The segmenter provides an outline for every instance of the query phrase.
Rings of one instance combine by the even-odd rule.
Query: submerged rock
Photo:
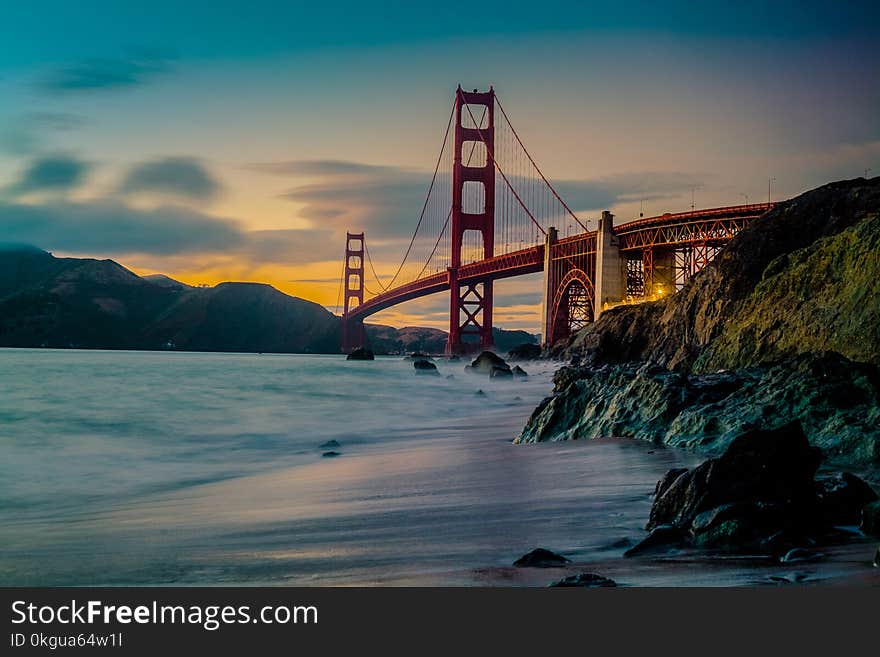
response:
[[[516,567],[537,567],[541,568],[556,567],[561,567],[570,562],[570,560],[562,556],[544,548],[537,548],[516,560],[513,564]]]
[[[330,449],[340,447],[340,443],[335,439],[331,439],[319,445],[319,448],[324,449]]]
[[[334,451],[330,450],[332,451],[325,451],[322,455],[323,458],[332,458],[340,456],[341,454],[340,452]]]
[[[346,360],[374,360],[374,355],[372,351],[366,348],[361,347],[357,348],[347,355]]]
[[[491,374],[493,368],[511,369],[508,364],[498,355],[490,351],[484,351],[469,365],[465,366],[465,370],[472,373]]]
[[[599,587],[616,587],[617,585],[615,581],[606,577],[592,573],[581,573],[576,575],[568,576],[550,584],[549,587],[584,587],[588,588]]]
[[[419,359],[413,361],[413,365],[417,374],[424,374],[439,375],[436,365],[428,360]]]

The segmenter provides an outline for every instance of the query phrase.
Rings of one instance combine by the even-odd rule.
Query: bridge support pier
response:
[[[558,232],[556,228],[551,226],[548,230],[545,241],[543,276],[542,303],[542,317],[541,338],[542,346],[549,346],[553,335],[553,301],[559,281],[555,277],[555,270],[552,266],[552,250],[558,239]]]
[[[622,301],[626,294],[626,276],[625,261],[621,256],[618,244],[618,239],[613,230],[613,215],[607,210],[603,212],[599,221],[596,239],[597,250],[594,315],[597,320],[602,312],[605,304]]]

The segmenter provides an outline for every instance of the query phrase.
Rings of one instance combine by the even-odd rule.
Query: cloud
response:
[[[383,250],[388,254],[410,235],[418,220],[431,177],[429,172],[401,167],[381,166],[338,160],[304,160],[252,165],[255,169],[270,173],[304,177],[313,179],[291,189],[283,197],[301,204],[300,215],[325,230],[363,229],[374,242],[386,242],[386,248],[376,246],[374,254]],[[699,176],[687,173],[647,172],[631,172],[594,179],[554,181],[554,185],[568,205],[578,213],[597,212],[623,202],[642,199],[651,200],[677,197],[699,182]],[[443,201],[451,195],[448,177],[438,177],[429,210],[442,213],[449,205]],[[521,192],[528,188],[526,179],[508,175],[513,185]],[[498,194],[505,193],[503,181],[498,177],[496,187]],[[506,205],[496,202],[496,208]]]
[[[244,248],[245,254],[249,259],[262,264],[268,263],[289,265],[334,260],[342,261],[342,255],[344,244],[335,240],[332,232],[310,229],[281,229],[279,230],[269,230],[251,231],[247,233],[247,242]]]
[[[217,196],[221,189],[221,185],[197,159],[186,157],[169,157],[136,165],[127,173],[120,186],[120,191],[127,194],[140,193],[157,193],[198,200],[206,200]]]
[[[67,202],[40,204],[0,203],[0,233],[8,240],[34,244],[46,249],[85,254],[146,253],[160,255],[223,250],[243,247],[248,240],[235,221],[205,215],[188,209],[176,207],[163,207],[147,210],[135,209],[114,201],[91,202]]]
[[[26,155],[32,153],[42,147],[51,133],[68,131],[77,128],[84,122],[82,117],[74,114],[59,112],[28,112],[6,120],[0,131],[0,151],[14,155]]]
[[[609,208],[621,202],[645,200],[650,201],[676,197],[693,187],[702,185],[700,176],[694,174],[674,172],[632,172],[612,175],[593,180],[563,180],[554,182],[554,186],[565,201],[574,211],[596,211]]]
[[[42,87],[51,93],[62,94],[114,90],[138,86],[155,76],[170,71],[170,59],[151,53],[138,53],[130,57],[114,59],[92,59],[56,69],[43,80]]]
[[[67,191],[80,185],[84,180],[90,168],[89,164],[72,156],[62,155],[55,155],[34,160],[24,171],[19,180],[12,185],[10,190],[13,194],[20,195],[38,192]]]

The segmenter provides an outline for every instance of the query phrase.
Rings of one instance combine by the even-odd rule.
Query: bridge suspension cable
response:
[[[560,196],[554,187],[546,177],[522,141],[503,107],[502,104],[496,93],[495,101],[516,140],[535,169],[556,199],[564,208],[569,215],[586,231],[588,230],[587,226],[583,223],[579,219],[564,200]]]
[[[432,177],[424,203],[421,210],[417,224],[412,237],[401,262],[392,278],[385,288],[386,290],[392,286],[400,274],[410,254],[425,216],[426,210],[434,187],[445,150],[455,112],[455,103],[453,103],[452,109],[448,120],[441,149],[437,159]]]
[[[491,158],[495,167],[502,176],[504,181],[530,219],[541,232],[546,236],[547,232],[535,218],[529,209],[523,202],[516,190],[511,184],[486,141],[485,137],[479,132],[480,138],[487,150],[487,156]],[[482,125],[482,122],[477,124],[469,105],[465,104],[467,110],[472,122],[476,125]]]

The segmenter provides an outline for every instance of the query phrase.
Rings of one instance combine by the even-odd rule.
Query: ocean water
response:
[[[632,584],[744,582],[761,576],[750,567],[720,576],[710,568],[634,565],[620,556],[625,547],[642,538],[654,483],[668,468],[694,465],[701,457],[632,440],[602,440],[519,446],[510,444],[534,407],[551,390],[552,363],[530,363],[528,379],[498,382],[464,372],[464,362],[438,362],[441,377],[416,375],[410,363],[398,358],[379,358],[373,362],[348,362],[337,356],[29,350],[0,349],[0,585],[377,585],[545,585],[554,573],[510,568],[512,561],[538,545],[560,551],[579,564],[598,564]],[[329,440],[337,440],[339,457],[322,457]]]

